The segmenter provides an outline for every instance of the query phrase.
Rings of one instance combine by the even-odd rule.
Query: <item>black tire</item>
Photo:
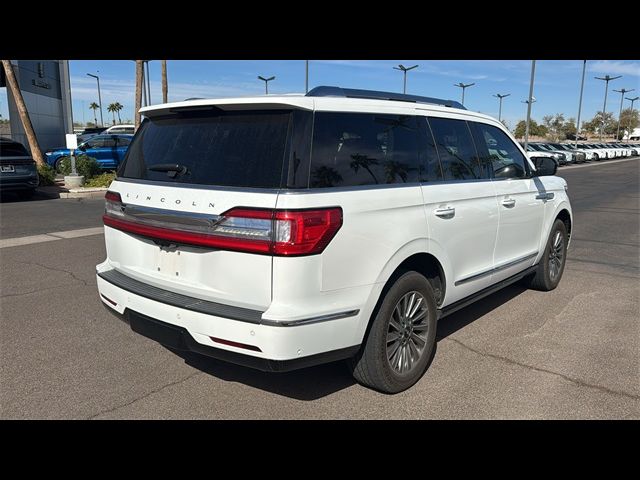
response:
[[[385,393],[398,393],[414,385],[424,373],[432,356],[435,345],[436,331],[436,303],[434,293],[427,279],[418,272],[409,271],[400,275],[386,293],[374,317],[362,349],[349,363],[350,370],[357,381],[366,386]],[[419,307],[424,316],[413,324],[420,327],[423,337],[419,337],[424,343],[421,351],[414,348],[420,344],[413,340],[415,333],[411,325],[410,335],[405,331],[402,337],[407,334],[406,346],[395,346],[400,340],[391,343],[390,349],[395,347],[395,351],[418,352],[411,368],[402,373],[394,369],[388,356],[388,334],[392,315],[397,321],[396,308],[404,297],[414,293],[420,294],[424,300],[424,307]],[[391,355],[391,359],[399,358],[398,368],[403,368],[401,354]]]
[[[545,291],[550,291],[556,288],[561,280],[566,263],[567,251],[567,242],[568,238],[566,226],[560,219],[556,219],[551,230],[542,258],[539,263],[536,272],[530,281],[529,287],[536,290]],[[554,245],[559,232],[561,242],[560,247]],[[553,270],[551,262],[556,262],[556,266]],[[559,258],[559,264],[554,260]]]

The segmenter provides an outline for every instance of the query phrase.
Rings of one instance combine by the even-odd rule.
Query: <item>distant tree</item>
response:
[[[73,124],[74,127],[83,127],[84,125],[80,122],[74,121]]]
[[[549,139],[555,142],[565,139],[565,135],[562,129],[565,122],[565,119],[563,114],[558,113],[554,115],[547,115],[543,117],[543,123],[547,130],[547,135]]]
[[[547,127],[543,125],[538,125],[535,120],[531,119],[530,121],[529,134],[531,136],[545,136],[548,131]],[[514,136],[519,139],[524,138],[526,129],[526,121],[522,120],[517,123],[514,133]]]
[[[122,123],[120,116],[120,112],[123,108],[123,105],[118,102],[115,102],[116,110],[116,112],[118,116],[118,120],[119,124],[123,124]]]
[[[505,120],[501,120],[501,122],[505,127],[506,129],[507,127],[507,130],[511,131],[511,127],[510,129],[508,122]]]
[[[561,130],[565,137],[566,138],[570,137],[574,137],[575,139],[575,134],[577,133],[576,128],[576,123],[574,118],[569,118],[569,119],[565,121],[561,127]]]
[[[602,112],[598,111],[592,119],[584,123],[583,124],[583,129],[591,133],[599,133],[601,127],[603,123],[603,117]],[[604,134],[614,134],[616,130],[617,126],[617,122],[614,118],[613,113],[607,112],[604,116]]]
[[[117,110],[116,104],[114,103],[112,103],[108,105],[107,110],[108,112],[112,113],[113,123],[114,126],[116,122],[115,119],[115,114]]]
[[[640,125],[640,112],[636,109],[632,110],[629,108],[622,111],[620,118],[621,126],[620,130],[623,137],[623,131],[634,132],[632,131]]]
[[[100,108],[100,107],[96,102],[92,102],[89,106],[89,109],[93,110],[94,118],[94,125],[97,125],[97,121],[96,110]]]

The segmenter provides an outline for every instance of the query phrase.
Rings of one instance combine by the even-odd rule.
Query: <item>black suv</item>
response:
[[[16,191],[23,197],[30,197],[34,192],[39,183],[39,179],[35,162],[32,157],[21,143],[5,138],[0,138],[0,194],[9,191]]]

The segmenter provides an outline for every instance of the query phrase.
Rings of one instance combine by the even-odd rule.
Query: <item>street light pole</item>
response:
[[[596,79],[602,80],[606,82],[605,94],[602,115],[602,123],[600,133],[600,142],[602,142],[602,137],[603,137],[605,121],[606,107],[608,91],[608,83],[611,81],[622,77],[621,75],[616,77],[610,77],[608,74],[604,77],[593,77]]]
[[[101,121],[101,126],[104,126],[103,119],[103,111],[101,97],[101,91],[100,87],[99,76],[88,73],[87,74],[87,75],[96,79],[97,81],[97,85],[99,98],[99,102]],[[99,73],[99,71],[96,72]]]
[[[265,82],[265,95],[268,95],[268,82],[273,80],[277,77],[273,76],[267,78],[260,76],[257,78]]]
[[[633,98],[626,97],[626,99],[631,101],[631,113],[633,116],[633,110],[634,112],[633,106],[634,102],[640,98],[639,96],[637,96]],[[631,122],[632,116],[630,116],[629,122],[629,132],[627,140],[627,142],[629,142],[631,135]]]
[[[465,89],[469,87],[475,85],[475,83],[465,84],[464,85],[461,81],[459,84],[454,84],[454,86],[462,88],[462,104],[464,107]]]
[[[403,72],[404,76],[403,83],[403,94],[406,94],[406,90],[407,72],[418,67],[420,65],[415,65],[410,67],[406,67],[399,63],[398,67],[394,67],[392,68]]]
[[[309,79],[309,60],[306,60],[305,63],[305,94],[308,93]]]
[[[148,103],[150,106],[151,102],[150,79],[149,60],[145,60],[146,66],[146,72],[147,92]]]
[[[536,61],[532,59],[531,75],[530,82],[529,97],[526,103],[528,104],[527,110],[526,127],[525,131],[524,150],[527,151],[530,123],[531,108],[532,104],[535,100],[533,96],[533,92],[535,72],[535,67]]]
[[[616,134],[616,141],[618,141],[619,133],[621,122],[621,116],[623,104],[624,97],[625,93],[627,93],[636,90],[634,89],[627,90],[623,88],[620,90],[614,90],[614,92],[621,93],[621,98],[619,114],[617,131]]]
[[[584,84],[585,75],[586,67],[586,60],[583,60],[583,65],[581,85],[579,100],[579,106],[577,118],[576,129],[575,147],[577,148],[578,143],[578,139],[580,128],[581,107],[582,103]]]
[[[499,98],[499,121],[501,121],[502,102],[503,98],[510,96],[511,94],[495,94],[492,96]]]

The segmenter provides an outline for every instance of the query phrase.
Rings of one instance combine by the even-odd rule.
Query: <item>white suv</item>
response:
[[[105,229],[107,260],[97,266],[97,283],[102,303],[127,320],[133,330],[175,349],[190,350],[222,360],[270,371],[283,371],[346,358],[357,381],[383,392],[399,392],[413,385],[425,371],[434,350],[437,320],[521,278],[539,290],[554,290],[562,277],[572,225],[572,214],[564,180],[554,176],[557,164],[548,157],[531,162],[504,126],[491,117],[465,110],[458,102],[391,93],[319,87],[305,95],[186,101],[142,108],[144,119],[106,196]]]

